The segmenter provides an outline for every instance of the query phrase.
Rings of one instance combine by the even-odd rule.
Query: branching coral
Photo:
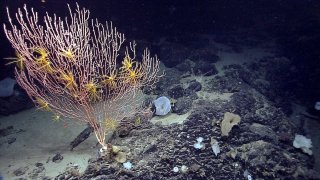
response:
[[[101,23],[97,20],[92,21],[89,16],[90,12],[86,9],[80,9],[78,5],[74,13],[69,6],[70,17],[66,18],[46,15],[43,19],[45,23],[39,23],[38,13],[33,10],[29,11],[25,5],[22,11],[20,8],[16,14],[17,21],[12,21],[8,9],[9,28],[4,24],[5,34],[18,54],[12,63],[16,63],[17,67],[15,72],[17,81],[34,101],[40,109],[51,111],[58,117],[87,123],[92,126],[99,143],[106,149],[105,135],[116,128],[121,120],[143,110],[142,103],[142,87],[147,86],[153,87],[161,76],[158,74],[160,61],[155,57],[151,57],[149,51],[145,50],[140,60],[135,60],[135,42],[128,43],[128,47],[122,47],[125,40],[124,35],[118,32],[112,23]],[[118,56],[124,58],[119,65]],[[127,49],[123,55],[121,49]]]

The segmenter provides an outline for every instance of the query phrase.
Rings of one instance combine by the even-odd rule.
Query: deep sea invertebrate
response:
[[[104,149],[108,147],[105,142],[105,135],[116,128],[122,119],[144,110],[142,106],[142,88],[146,86],[153,87],[159,78],[159,60],[155,57],[151,57],[149,50],[145,50],[139,60],[136,59],[135,42],[129,42],[127,46],[123,47],[125,41],[124,34],[118,32],[111,22],[101,23],[97,20],[90,19],[90,11],[77,5],[75,12],[69,6],[70,17],[62,18],[46,15],[43,19],[45,23],[39,23],[38,13],[32,9],[30,11],[25,5],[23,9],[19,9],[15,17],[17,21],[12,21],[8,8],[9,26],[4,24],[4,30],[7,37],[16,51],[17,58],[13,59],[17,66],[15,73],[18,84],[25,89],[29,96],[37,105],[41,109],[53,112],[58,119],[65,119],[88,123],[93,129],[98,141]],[[127,51],[120,51],[124,47]]]

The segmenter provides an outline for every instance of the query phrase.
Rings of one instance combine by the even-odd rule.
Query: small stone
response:
[[[36,167],[40,167],[43,166],[43,163],[39,163],[39,162],[35,164]]]
[[[192,80],[186,90],[188,91],[195,92],[199,91],[203,88],[202,87],[201,83],[195,80],[193,82]]]
[[[170,97],[171,98],[172,98],[176,99],[184,96],[184,91],[185,91],[183,87],[181,85],[177,85],[173,87],[167,92]]]
[[[253,123],[249,128],[250,131],[263,137],[267,137],[275,141],[277,141],[277,137],[275,132],[269,127],[261,124],[255,123]]]
[[[177,101],[172,109],[174,113],[178,113],[176,114],[180,115],[184,114],[191,110],[192,106],[192,100],[190,98],[186,98],[182,97],[183,98],[178,98]]]
[[[15,176],[19,176],[24,175],[29,168],[27,166],[25,167],[21,167],[15,170],[13,173]]]
[[[16,138],[14,137],[10,137],[10,139],[9,137],[7,141],[9,145],[10,144],[11,144],[15,142],[16,140]]]
[[[196,172],[200,169],[200,165],[196,164],[192,164],[190,168],[190,169],[192,172]]]
[[[57,153],[52,159],[52,161],[56,163],[60,163],[63,159],[63,156],[59,153]]]

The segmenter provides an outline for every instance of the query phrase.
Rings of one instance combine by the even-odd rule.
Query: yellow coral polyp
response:
[[[97,84],[93,82],[91,82],[85,85],[87,91],[88,91],[90,99],[92,100],[96,100],[99,99],[97,88],[98,88]]]
[[[115,119],[107,118],[103,121],[103,125],[106,130],[115,130],[117,128],[118,124],[118,123]]]
[[[63,51],[59,53],[60,55],[65,57],[70,60],[74,62],[75,61],[74,56],[75,58],[73,51],[70,49],[66,50],[61,50]]]
[[[23,70],[24,68],[24,61],[25,61],[24,57],[17,52],[15,52],[16,57],[12,57],[6,58],[3,59],[13,60],[15,61],[12,61],[6,64],[7,65],[11,64],[16,63],[16,64],[19,69],[19,70]]]
[[[113,88],[116,86],[116,72],[114,72],[110,74],[110,76],[105,75],[101,77],[103,78],[101,82],[101,84],[108,87]]]
[[[36,60],[36,64],[38,65],[40,69],[44,69],[46,72],[51,73],[55,72],[56,71],[52,68],[50,60],[49,60],[47,51],[43,48],[36,48],[32,49],[38,54],[38,57],[34,60]]]
[[[138,67],[136,67],[133,69],[129,69],[127,75],[126,74],[126,79],[127,83],[133,83],[133,84],[137,83],[142,76],[142,73],[140,72],[141,68],[137,66]]]
[[[138,116],[135,120],[135,124],[134,122],[135,126],[137,126],[141,124],[141,118],[139,117]]]
[[[40,67],[38,68],[43,69],[47,72],[50,73],[52,73],[56,71],[52,68],[51,63],[49,60],[50,59],[40,59],[36,62]]]
[[[36,52],[37,53],[39,57],[37,58],[36,59],[36,60],[41,59],[46,59],[48,57],[48,53],[47,52],[44,48],[38,47],[37,48],[33,48],[34,52]]]
[[[36,97],[36,102],[38,105],[38,109],[42,109],[46,111],[50,111],[52,109],[49,107],[49,103],[42,99],[38,97]]]
[[[77,88],[77,84],[72,73],[73,72],[69,72],[65,73],[63,72],[61,75],[61,80],[63,80],[65,84],[65,88],[69,89],[70,90],[75,90],[73,89]]]
[[[59,122],[60,120],[60,115],[54,115],[53,118],[54,123],[55,122]]]
[[[126,56],[122,62],[122,67],[119,69],[122,69],[126,71],[127,70],[131,69],[133,67],[134,61],[128,56]]]

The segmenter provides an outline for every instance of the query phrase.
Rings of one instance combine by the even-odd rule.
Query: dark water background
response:
[[[281,53],[295,63],[298,67],[297,71],[296,81],[287,87],[295,91],[296,95],[309,102],[305,102],[310,105],[319,98],[320,90],[320,60],[320,53],[319,49],[320,45],[320,1],[302,0],[241,0],[177,1],[155,0],[151,1],[135,0],[126,1],[124,0],[89,0],[87,1],[78,1],[79,5],[90,10],[92,18],[98,18],[100,21],[111,20],[118,29],[125,34],[128,39],[137,39],[150,41],[156,41],[165,36],[171,38],[178,43],[183,43],[190,37],[185,35],[192,33],[203,34],[212,34],[218,37],[222,41],[230,41],[227,36],[242,28],[250,36],[254,36],[260,38],[265,38],[266,41],[274,40],[279,47],[279,53]],[[59,16],[63,17],[68,15],[67,2],[75,8],[75,1],[47,0],[44,2],[32,0],[33,1],[24,1],[2,0],[0,3],[0,25],[7,22],[5,7],[9,7],[11,12],[15,12],[17,8],[26,4],[30,7],[34,7],[39,13],[40,18],[47,10],[50,14],[55,13]],[[0,58],[12,57],[14,53],[1,28],[0,39],[1,39]],[[13,75],[13,66],[5,66],[6,61],[0,61],[0,79]],[[157,47],[151,50],[157,54]]]

